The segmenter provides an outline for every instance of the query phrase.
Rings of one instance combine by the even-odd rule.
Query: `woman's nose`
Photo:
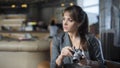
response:
[[[62,23],[65,25],[67,25],[67,20],[66,20]]]

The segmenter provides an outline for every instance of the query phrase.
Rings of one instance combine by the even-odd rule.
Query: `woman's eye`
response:
[[[68,20],[71,22],[73,22],[73,20]]]

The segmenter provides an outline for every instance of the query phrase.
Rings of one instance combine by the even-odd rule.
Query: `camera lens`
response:
[[[79,50],[73,50],[75,51],[73,55],[73,61],[74,63],[78,63],[82,58],[82,52],[79,48]]]

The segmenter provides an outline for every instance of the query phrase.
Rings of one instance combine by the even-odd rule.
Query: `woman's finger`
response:
[[[61,55],[68,56],[72,56],[71,50],[73,49],[70,47],[64,47],[61,52],[63,54]]]

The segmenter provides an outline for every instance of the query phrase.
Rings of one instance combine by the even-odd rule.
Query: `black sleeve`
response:
[[[96,38],[94,38],[92,43],[93,45],[94,50],[95,54],[95,57],[98,62],[100,66],[99,68],[104,68],[104,60],[103,56],[101,43],[100,40],[99,40]]]

